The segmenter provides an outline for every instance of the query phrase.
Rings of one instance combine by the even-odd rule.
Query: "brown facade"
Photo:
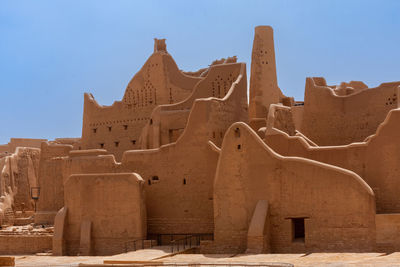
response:
[[[400,226],[399,139],[400,112],[397,99],[400,92],[400,82],[384,83],[374,89],[357,80],[328,87],[323,77],[306,78],[305,99],[301,102],[285,96],[278,86],[272,27],[259,25],[255,30],[252,54],[250,88],[247,82],[246,63],[236,63],[236,57],[214,61],[209,67],[193,72],[182,72],[166,49],[165,39],[155,39],[154,52],[128,84],[123,99],[110,106],[100,106],[90,94],[84,94],[82,139],[57,139],[51,142],[41,142],[41,148],[18,148],[14,154],[0,156],[0,214],[3,219],[6,209],[13,211],[25,201],[32,208],[28,192],[34,187],[40,187],[41,192],[35,216],[36,224],[54,224],[53,255],[109,255],[124,252],[130,242],[153,240],[163,245],[180,236],[191,235],[209,237],[201,242],[200,250],[204,253],[284,253],[370,251],[398,251],[400,247],[398,232]],[[14,152],[11,143],[0,148],[0,152]]]

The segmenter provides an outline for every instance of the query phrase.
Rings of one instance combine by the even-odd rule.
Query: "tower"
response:
[[[266,118],[270,104],[279,103],[284,96],[278,86],[277,81],[273,33],[272,27],[268,26],[257,26],[255,29],[255,34],[253,43],[251,67],[250,92],[249,119],[254,121],[255,120],[260,119],[264,120]]]

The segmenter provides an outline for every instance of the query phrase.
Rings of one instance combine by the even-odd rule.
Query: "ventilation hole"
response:
[[[157,176],[153,176],[152,179],[154,181],[159,181],[159,177]]]
[[[136,144],[136,140],[133,140],[131,141],[134,146]]]
[[[151,118],[150,120],[150,124],[151,126],[153,122]]]
[[[125,131],[126,130],[128,129],[128,125],[123,125]]]
[[[115,141],[117,142],[114,142],[116,148],[117,147],[119,146],[119,141]]]
[[[151,180],[149,178],[148,183],[148,185],[151,185]]]
[[[239,143],[237,146],[238,151],[239,150],[241,150],[241,145]]]
[[[108,126],[108,129],[111,133],[112,127],[111,126]]]
[[[100,143],[100,148],[104,148],[104,143]]]
[[[183,182],[183,184],[186,185],[186,179],[184,177]]]
[[[95,133],[97,132],[97,128],[94,128],[92,129],[94,134]]]

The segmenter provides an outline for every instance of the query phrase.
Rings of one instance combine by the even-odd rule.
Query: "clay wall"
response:
[[[84,100],[84,107],[81,149],[105,149],[115,155],[118,161],[120,160],[123,152],[127,150],[139,148],[139,138],[143,128],[149,120],[152,110],[158,105],[170,103],[175,103],[181,101],[189,96],[197,82],[201,81],[202,78],[192,77],[187,76],[180,72],[171,56],[165,52],[154,52],[146,62],[142,68],[132,79],[127,87],[122,101],[117,101],[111,106],[100,106],[91,95],[85,93]]]
[[[115,162],[113,155],[92,155],[90,151],[73,151],[65,160],[67,165],[64,177],[70,174],[101,172],[111,173],[116,172],[131,172],[140,173],[145,182],[147,213],[147,225],[149,234],[193,234],[197,233],[208,234],[213,234],[213,211],[212,207],[213,183],[218,157],[214,144],[210,145],[209,141],[216,142],[213,138],[213,132],[225,131],[234,121],[247,121],[247,92],[246,69],[245,64],[241,63],[234,67],[239,67],[240,73],[226,95],[222,98],[214,98],[196,99],[190,112],[186,127],[175,143],[162,146],[156,149],[140,150],[131,150],[125,152],[121,163]],[[227,65],[228,69],[232,67]]]
[[[139,175],[132,173],[120,173],[118,174],[89,174],[73,175],[69,177],[65,184],[65,207],[67,210],[66,223],[64,235],[67,255],[76,255],[84,249],[91,255],[111,255],[124,252],[128,241],[132,241],[146,237],[146,212],[144,198],[143,181]],[[88,231],[83,230],[83,227],[89,225]]]
[[[396,109],[389,112],[387,117],[377,130],[377,133],[369,138],[366,142],[354,143],[349,145],[339,146],[314,147],[310,145],[301,137],[288,135],[275,129],[269,132],[265,138],[265,143],[278,153],[285,156],[294,156],[307,158],[341,167],[355,172],[363,178],[375,192],[377,213],[396,213],[400,212],[400,200],[397,195],[400,189],[400,184],[398,163],[400,159],[400,148],[397,142],[392,141],[400,139],[400,109]]]
[[[0,255],[22,255],[40,253],[47,252],[52,249],[52,235],[23,235],[25,236],[17,235],[0,235]]]
[[[67,156],[70,150],[72,150],[72,145],[65,145],[46,142],[43,142],[41,146],[41,155],[39,167],[38,185],[40,188],[40,196],[37,205],[37,212],[35,216],[35,223],[44,224],[51,224],[54,222],[54,218],[59,209],[63,208],[64,202],[64,197],[63,174],[64,167],[63,166],[64,162],[62,157]]]
[[[376,234],[377,250],[383,252],[388,253],[398,251],[400,247],[400,238],[398,234],[400,227],[400,214],[376,214]]]
[[[162,146],[158,149],[125,152],[121,167],[140,174],[146,182],[146,202],[148,210],[148,232],[152,234],[176,234],[213,233],[213,215],[212,206],[213,184],[218,154],[208,142],[218,142],[214,139],[223,137],[214,136],[215,132],[224,132],[234,121],[247,121],[247,98],[245,64],[240,63],[240,74],[224,98],[220,99],[214,98],[199,99],[195,100],[185,130],[175,143]]]
[[[14,175],[15,188],[17,188],[16,193],[14,196],[14,206],[16,210],[33,210],[34,208],[33,201],[31,197],[31,187],[38,187],[39,160],[40,160],[40,149],[36,148],[18,147],[15,153],[12,157],[11,161],[16,161],[17,171]]]
[[[246,248],[248,227],[258,200],[268,200],[268,210],[270,215],[267,219],[271,228],[270,244],[272,253],[291,253],[325,251],[364,251],[373,250],[375,245],[375,201],[373,191],[357,174],[337,167],[302,158],[283,157],[277,154],[264,143],[250,127],[242,123],[234,123],[226,133],[219,158],[214,189],[214,221],[215,225],[214,240],[214,253],[228,252],[237,253],[243,252]],[[294,238],[293,221],[296,217],[304,219],[304,239],[299,241]]]
[[[318,145],[324,146],[331,145],[343,145],[362,141],[370,135],[374,134],[377,128],[383,121],[390,110],[398,107],[398,99],[400,82],[386,83],[381,84],[379,87],[360,90],[353,94],[343,96],[339,96],[334,93],[334,90],[326,85],[326,81],[322,78],[307,78],[306,82],[303,117],[300,131]]]
[[[208,97],[223,98],[229,91],[233,83],[237,79],[240,74],[241,66],[240,62],[235,64],[226,64],[214,65],[210,67],[207,76],[195,86],[192,94],[185,100],[175,104],[157,106],[152,113],[150,120],[142,133],[141,140],[141,149],[156,148],[165,144],[171,143],[176,141],[178,137],[182,134],[187,122],[190,111],[195,100]],[[214,142],[220,146],[224,132],[219,130],[216,134],[214,130],[213,136]]]
[[[41,143],[48,140],[44,139],[40,139],[20,138],[11,138],[9,143],[8,144],[0,145],[0,153],[6,153],[11,154],[15,152],[17,147],[23,147],[40,148]]]

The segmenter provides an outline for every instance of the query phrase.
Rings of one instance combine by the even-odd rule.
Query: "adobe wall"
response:
[[[37,187],[38,183],[39,162],[41,153],[40,149],[36,148],[18,147],[16,151],[11,160],[16,162],[17,169],[17,173],[14,173],[14,177],[15,187],[17,188],[16,193],[14,196],[14,208],[17,210],[34,210],[34,204],[31,198],[31,187]]]
[[[11,154],[15,152],[17,147],[23,147],[40,148],[41,142],[48,141],[45,139],[40,139],[22,138],[11,138],[9,143],[8,144],[0,145],[0,153]]]
[[[234,81],[239,77],[241,69],[241,63],[236,63],[234,64],[223,64],[211,66],[205,78],[196,85],[192,93],[187,99],[175,104],[165,105],[161,105],[154,109],[151,116],[151,120],[147,124],[142,133],[141,140],[141,149],[156,148],[162,145],[175,142],[183,132],[185,128],[189,114],[195,100],[197,99],[210,97],[223,98],[229,91]],[[223,132],[214,133],[214,139],[217,139],[217,135],[219,135],[217,145],[221,144]]]
[[[41,253],[50,251],[52,248],[52,236],[50,235],[0,235],[0,255],[19,255]]]
[[[65,199],[65,206],[67,213],[63,236],[65,237],[66,255],[76,255],[86,248],[89,255],[111,255],[125,252],[126,242],[146,237],[146,211],[144,199],[143,180],[139,175],[132,173],[106,174],[87,174],[71,175],[66,182],[64,191]],[[85,232],[82,227],[89,224],[89,231]],[[88,248],[83,246],[88,244]]]
[[[124,154],[121,167],[140,174],[146,182],[145,188],[146,192],[146,201],[148,213],[148,232],[152,234],[178,234],[213,233],[213,185],[218,155],[208,141],[214,144],[218,142],[217,138],[223,138],[213,133],[225,132],[231,124],[237,121],[247,121],[247,88],[245,64],[240,63],[240,74],[227,94],[222,99],[214,98],[199,99],[195,100],[185,130],[175,143],[162,146],[158,149],[154,149],[138,151],[128,151]]]
[[[72,145],[65,145],[47,142],[43,142],[41,146],[41,155],[39,167],[38,185],[40,188],[40,196],[37,202],[37,211],[35,217],[35,223],[42,224],[54,224],[54,218],[59,209],[63,208],[64,202],[64,194],[63,177],[64,163],[62,157],[67,156],[70,150],[72,150]]]
[[[196,99],[190,112],[187,125],[182,134],[175,143],[162,146],[156,149],[140,150],[131,150],[125,152],[121,163],[115,162],[113,155],[90,155],[91,151],[72,151],[69,157],[65,157],[66,165],[64,177],[70,174],[79,173],[105,172],[109,173],[130,172],[140,173],[145,182],[147,213],[147,225],[149,234],[191,234],[200,233],[213,234],[213,210],[212,206],[213,184],[218,157],[218,153],[214,150],[215,145],[210,145],[209,141],[217,143],[220,137],[234,121],[247,121],[247,92],[246,65],[242,63],[234,66],[240,68],[240,73],[228,92],[222,99],[214,98]],[[214,132],[218,133],[214,138]]]
[[[394,109],[389,112],[387,117],[377,130],[377,133],[364,142],[341,146],[337,146],[315,147],[308,144],[303,138],[296,136],[290,136],[275,129],[269,132],[265,138],[265,143],[278,153],[285,156],[294,156],[307,158],[341,167],[353,171],[362,177],[369,185],[374,190],[376,198],[376,207],[378,213],[396,213],[400,212],[400,200],[397,195],[400,190],[400,179],[398,165],[400,158],[400,145],[392,140],[400,139],[400,109]]]
[[[324,146],[329,145],[342,145],[349,144],[353,142],[360,142],[370,135],[374,134],[377,128],[383,121],[390,110],[398,107],[398,99],[400,82],[384,83],[375,88],[361,89],[353,94],[342,96],[335,94],[334,90],[326,85],[325,79],[321,78],[307,78],[305,92],[303,117],[300,131],[318,145]]]
[[[101,106],[94,99],[92,95],[85,94],[84,99],[84,107],[81,149],[105,149],[115,155],[118,161],[120,160],[123,152],[127,150],[139,148],[139,139],[142,129],[149,120],[152,110],[157,106],[162,104],[175,103],[181,101],[190,95],[194,87],[202,78],[188,76],[183,74],[178,68],[172,57],[165,51],[155,51],[149,58],[141,69],[131,80],[127,87],[122,101],[117,101],[111,106]]]
[[[383,252],[388,253],[398,251],[400,247],[400,238],[398,234],[400,227],[400,214],[376,214],[376,234],[377,250]]]
[[[291,253],[323,251],[369,251],[374,249],[375,243],[375,201],[373,191],[359,176],[352,172],[333,166],[302,158],[283,157],[277,154],[265,144],[249,126],[243,123],[234,123],[225,135],[218,163],[214,187],[214,240],[213,249],[214,253],[240,253],[245,251],[246,247],[249,224],[258,200],[268,200],[270,235],[269,240],[272,253]],[[305,242],[294,242],[291,218],[305,218]]]
[[[32,148],[18,147],[14,153],[0,159],[0,222],[3,222],[4,218],[4,213],[8,210],[33,210],[34,206],[30,194],[31,187],[37,186],[37,179],[40,153],[40,149]]]

